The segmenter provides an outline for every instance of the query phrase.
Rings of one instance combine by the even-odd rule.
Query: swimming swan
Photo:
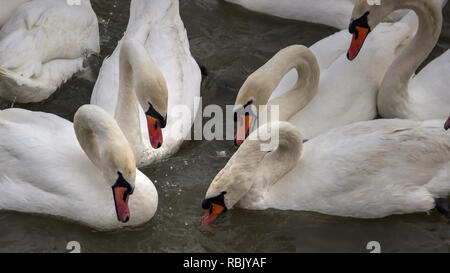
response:
[[[3,27],[0,31],[0,96],[8,100],[23,103],[39,102],[46,99],[57,90],[59,86],[81,70],[85,69],[85,61],[91,54],[100,52],[98,22],[89,0],[81,0],[80,5],[68,5],[66,1],[56,0],[34,0],[20,6],[14,13],[12,17]]]
[[[75,221],[97,229],[104,230],[142,224],[150,220],[155,213],[158,202],[157,192],[151,181],[136,168],[134,157],[126,139],[114,119],[98,106],[84,105],[76,112],[73,123],[52,114],[18,109],[9,109],[0,111],[0,167],[1,171],[0,176],[0,209],[5,210],[51,215]]]
[[[416,70],[432,51],[438,40],[442,29],[442,11],[439,1],[435,0],[382,0],[381,6],[369,6],[365,1],[361,0],[356,3],[353,13],[350,30],[354,35],[347,57],[351,60],[356,58],[364,43],[369,45],[370,41],[365,41],[366,37],[370,37],[371,30],[375,30],[381,19],[394,10],[403,9],[411,9],[416,13],[419,19],[419,24],[417,32],[413,40],[399,55],[388,69],[379,90],[377,103],[380,116],[387,118],[399,118],[419,120],[436,119],[446,119],[450,113],[450,93],[448,89],[450,82],[448,75],[450,68],[450,49],[434,60],[423,69],[419,74],[415,75]]]
[[[348,22],[351,17],[352,11],[356,0],[280,0],[276,1],[270,0],[224,0],[228,2],[240,5],[250,10],[283,18],[310,22],[328,25],[340,29],[348,28]],[[398,12],[389,16],[386,21],[396,21],[403,17],[406,14],[403,12]]]
[[[450,217],[450,212],[446,198],[450,193],[450,135],[442,127],[443,121],[438,120],[421,122],[406,120],[375,120],[355,123],[331,130],[303,144],[300,132],[292,125],[286,122],[269,123],[261,127],[250,136],[213,180],[207,192],[202,206],[207,211],[203,219],[203,225],[211,223],[219,214],[236,206],[244,209],[261,210],[271,208],[283,210],[313,211],[330,215],[363,218],[377,218],[395,214],[402,214],[427,211],[436,208]],[[261,144],[267,145],[269,141],[259,141],[257,134],[266,140],[265,131],[274,137],[278,132],[279,145],[269,151],[263,150]]]
[[[179,0],[132,0],[131,5],[130,18],[127,30],[111,57],[105,60],[102,67],[91,98],[91,103],[100,106],[119,120],[123,118],[129,121],[119,123],[133,148],[138,166],[144,166],[168,157],[177,152],[183,142],[190,134],[194,118],[199,108],[194,99],[200,96],[201,72],[196,62],[191,55],[187,35],[179,14]],[[148,110],[148,104],[144,103],[139,105],[137,109],[133,107],[131,111],[121,111],[126,113],[118,113],[116,109],[122,104],[127,104],[126,100],[135,100],[130,82],[124,83],[120,61],[120,53],[125,41],[131,39],[140,45],[141,50],[129,51],[129,57],[139,60],[146,55],[154,62],[153,74],[148,73],[142,77],[158,74],[159,82],[166,86],[158,89],[166,89],[168,100],[167,104],[156,109],[165,126],[162,130],[163,139],[161,148],[157,149],[151,146],[147,127],[151,128],[145,114]],[[148,88],[143,92],[154,93],[155,98],[163,93],[153,88]],[[135,72],[144,69],[146,65],[144,61],[141,66]]]
[[[259,110],[261,105],[279,105],[279,120],[290,122],[298,128],[306,139],[310,139],[330,129],[346,125],[358,121],[371,120],[377,116],[376,99],[376,93],[387,69],[399,49],[411,35],[411,28],[406,23],[383,23],[370,38],[370,52],[364,52],[357,63],[349,62],[346,57],[346,50],[348,43],[342,44],[342,38],[349,37],[349,33],[339,32],[319,42],[308,49],[303,46],[296,45],[281,50],[274,57],[248,77],[240,89],[235,102],[235,110],[239,136],[236,141],[238,145],[243,141],[243,137],[256,128],[252,124],[256,125],[255,118],[251,116],[243,117],[242,107],[250,105]],[[249,119],[247,127],[243,121],[245,118]],[[264,120],[258,120],[259,126],[264,124]],[[334,50],[335,41],[339,46]]]

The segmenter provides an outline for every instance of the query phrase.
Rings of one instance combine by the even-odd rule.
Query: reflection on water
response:
[[[270,210],[262,211],[231,210],[220,220],[220,224],[205,229],[200,226],[201,202],[210,182],[235,151],[232,142],[218,141],[194,141],[185,143],[180,152],[174,157],[162,163],[142,169],[154,181],[159,193],[159,208],[156,216],[146,225],[133,229],[110,232],[98,232],[76,224],[48,217],[10,212],[0,212],[0,252],[65,252],[68,241],[80,241],[83,252],[368,252],[365,247],[369,241],[380,241],[383,252],[450,252],[450,234],[449,223],[436,213],[399,216],[376,220],[361,220],[327,216],[314,213]],[[202,84],[203,104],[233,104],[237,91],[247,76],[285,46],[293,44],[310,45],[336,31],[329,27],[275,18],[250,12],[237,6],[214,0],[181,0],[180,7],[190,40],[192,52],[196,59],[207,66],[210,75]],[[101,59],[111,54],[126,28],[128,18],[129,0],[91,0],[100,22],[102,50]],[[47,101],[39,104],[17,106],[33,110],[51,112],[70,120],[79,106],[88,103],[94,83],[78,78],[69,81]],[[444,32],[430,59],[436,57],[450,46],[450,5],[445,10]],[[227,157],[217,157],[217,151],[226,151]],[[1,103],[2,108],[8,107],[10,103]]]

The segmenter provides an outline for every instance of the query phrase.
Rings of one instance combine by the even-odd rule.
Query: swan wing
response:
[[[450,113],[449,104],[450,106],[450,91],[449,93],[450,79],[448,76],[448,71],[450,71],[450,50],[447,50],[446,52],[431,62],[409,81],[409,93],[411,101],[416,103],[411,103],[411,109],[416,115],[422,119],[441,118],[443,119],[448,117]]]
[[[14,15],[0,31],[0,65],[6,78],[12,82],[16,81],[16,86],[27,86],[31,89],[36,88],[54,92],[57,87],[74,73],[82,69],[82,59],[91,52],[99,52],[99,35],[97,18],[88,1],[84,1],[80,6],[70,6],[65,1],[51,0],[36,0],[24,4],[15,11]],[[23,100],[19,97],[17,101],[30,102],[25,99]]]

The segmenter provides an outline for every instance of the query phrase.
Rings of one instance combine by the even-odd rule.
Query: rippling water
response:
[[[68,241],[80,241],[83,252],[368,252],[365,248],[368,241],[380,241],[383,252],[450,252],[450,224],[436,213],[399,216],[376,220],[362,220],[334,217],[313,213],[270,210],[264,211],[250,211],[235,209],[228,212],[217,226],[206,229],[200,227],[201,203],[211,180],[226,163],[235,150],[232,142],[216,141],[185,142],[179,153],[168,161],[141,170],[154,181],[159,193],[159,207],[156,216],[146,225],[136,228],[112,232],[98,232],[88,228],[49,217],[0,211],[0,252],[65,252]],[[248,74],[260,66],[281,48],[293,44],[310,45],[336,31],[332,28],[324,26],[275,18],[250,12],[239,7],[216,0],[181,0],[180,7],[183,20],[187,29],[194,57],[208,68],[210,75],[202,84],[203,104],[233,104],[238,90]],[[126,28],[129,8],[129,0],[91,0],[100,22],[102,50],[101,59],[111,54]],[[81,79],[73,79],[68,82],[49,100],[40,104],[16,105],[28,109],[55,113],[70,120],[79,106],[88,103],[94,83]],[[445,22],[442,36],[430,59],[434,58],[450,47],[450,4],[444,14]],[[226,151],[226,157],[217,156],[218,151]],[[0,108],[6,108],[10,104],[2,103]]]

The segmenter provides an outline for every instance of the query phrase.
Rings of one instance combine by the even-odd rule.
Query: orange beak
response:
[[[115,203],[116,213],[119,221],[123,223],[125,223],[129,221],[130,217],[130,211],[128,206],[129,194],[129,189],[124,187],[121,187],[117,186],[119,187],[113,187],[112,189],[113,191],[113,195]]]
[[[223,206],[213,203],[211,203],[211,207],[210,207],[202,218],[202,226],[207,226],[214,222],[217,217],[224,212],[225,208]]]
[[[235,145],[239,147],[245,140],[248,137],[251,123],[253,118],[249,115],[245,115],[244,117],[239,119],[237,126],[237,131],[235,137]]]
[[[370,31],[367,27],[356,26],[355,29],[350,47],[348,51],[347,56],[350,61],[355,59],[359,53]]]
[[[163,137],[161,125],[160,126],[160,121],[156,119],[149,115],[146,115],[148,128],[149,135],[151,146],[155,149],[157,149],[161,147],[163,142]]]

